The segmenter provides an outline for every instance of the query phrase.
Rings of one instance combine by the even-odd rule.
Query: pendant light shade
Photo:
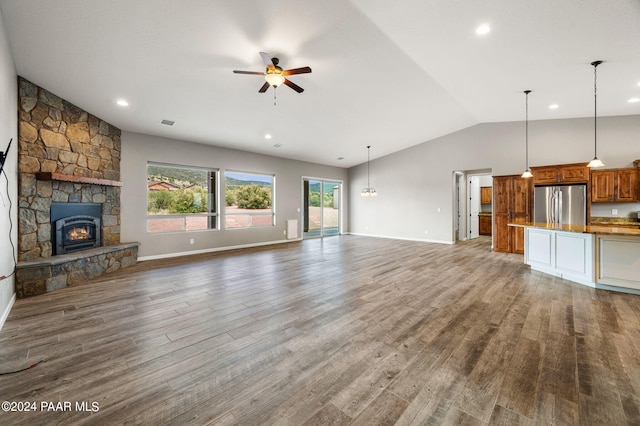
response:
[[[594,68],[594,158],[588,163],[587,167],[594,168],[603,167],[604,163],[597,157],[597,66],[604,62],[600,60],[590,63]]]
[[[523,178],[529,178],[534,177],[529,167],[528,158],[528,96],[531,90],[524,90],[525,98],[525,149],[526,167],[525,172],[520,176]]]
[[[367,187],[363,188],[361,192],[361,196],[365,197],[369,197],[369,196],[373,197],[378,195],[374,187],[371,187],[370,182],[370,146],[367,146],[368,153],[367,156]]]

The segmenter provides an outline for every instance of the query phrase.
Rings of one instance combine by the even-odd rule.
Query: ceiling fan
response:
[[[279,59],[275,57],[272,58],[268,53],[260,52],[260,54],[266,66],[266,70],[262,72],[235,70],[232,72],[239,74],[248,74],[265,76],[265,82],[258,92],[263,94],[272,85],[275,89],[283,83],[299,93],[303,92],[304,89],[287,79],[286,77],[292,75],[308,73],[312,72],[311,68],[307,66],[305,67],[283,70],[279,65]]]

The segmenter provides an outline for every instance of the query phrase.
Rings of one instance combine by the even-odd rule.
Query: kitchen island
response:
[[[524,261],[533,269],[575,282],[597,288],[609,290],[640,294],[640,229],[609,226],[597,226],[560,225],[541,223],[513,223],[508,226],[525,227],[525,244]]]

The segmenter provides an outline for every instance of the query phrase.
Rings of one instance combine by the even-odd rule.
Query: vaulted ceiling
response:
[[[598,116],[640,114],[640,102],[628,102],[640,96],[640,2],[636,0],[406,0],[395,2],[376,0],[186,0],[0,0],[0,7],[18,74],[124,130],[349,168],[366,160],[368,144],[373,159],[479,123],[524,120],[524,90],[529,89],[529,120],[594,116],[594,75],[591,61],[604,60],[598,68]],[[234,69],[264,71],[260,50],[279,58],[283,69],[310,66],[314,72],[289,77],[306,91],[300,94],[283,85],[274,92],[257,93],[264,81],[262,76],[233,74]],[[488,24],[492,30],[483,36],[475,33],[479,25]],[[118,99],[127,99],[129,107],[117,106]],[[171,127],[159,123],[164,120],[176,121]]]

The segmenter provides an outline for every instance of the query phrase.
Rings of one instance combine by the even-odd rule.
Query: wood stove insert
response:
[[[52,251],[54,255],[64,254],[97,247],[101,247],[101,205],[92,203],[52,203],[51,208],[51,223],[53,231]]]

